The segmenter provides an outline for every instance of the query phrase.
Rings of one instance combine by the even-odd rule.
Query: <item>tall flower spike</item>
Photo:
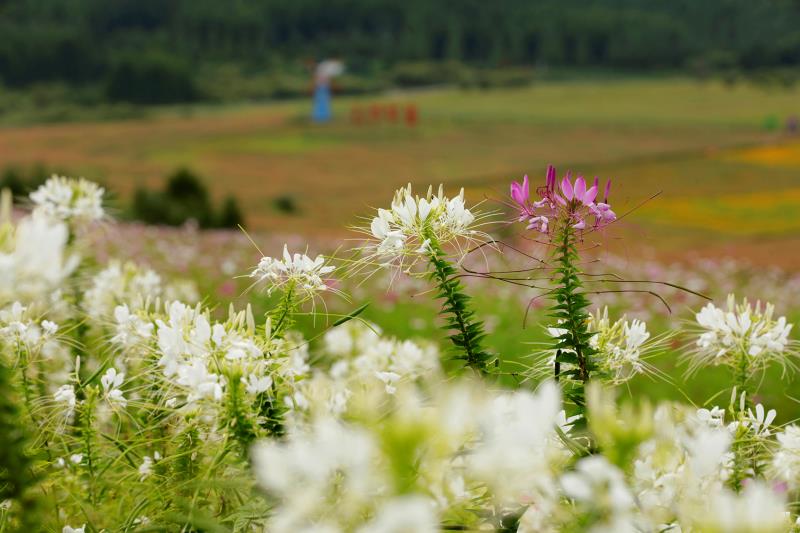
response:
[[[481,341],[485,335],[482,323],[474,317],[474,312],[469,308],[470,298],[464,293],[462,285],[449,257],[451,249],[455,249],[457,261],[462,259],[468,248],[478,243],[492,241],[488,235],[476,229],[481,215],[477,215],[465,206],[464,190],[452,198],[445,197],[441,185],[435,197],[431,186],[425,197],[414,196],[410,185],[396,192],[390,210],[379,209],[377,216],[372,219],[369,232],[372,242],[363,249],[369,253],[365,259],[357,263],[356,271],[377,261],[382,266],[395,266],[409,274],[416,265],[426,265],[422,272],[438,287],[437,297],[443,301],[441,314],[448,320],[449,337],[456,351],[454,358],[464,360],[467,366],[481,373],[489,373],[493,356],[483,349]],[[529,185],[526,177],[521,184],[515,183],[510,186],[511,194],[523,210],[527,209]]]

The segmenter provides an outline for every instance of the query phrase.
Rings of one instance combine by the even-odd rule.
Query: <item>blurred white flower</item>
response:
[[[141,481],[151,476],[153,472],[153,467],[155,462],[153,457],[145,455],[141,464],[138,469]]]
[[[684,511],[685,517],[682,521],[690,530],[732,533],[770,533],[786,532],[791,530],[791,524],[784,496],[762,482],[754,480],[746,484],[739,494],[722,487],[705,495],[702,501],[688,502]]]
[[[577,464],[574,471],[568,472],[561,476],[560,483],[565,494],[570,498],[578,502],[607,507],[613,511],[618,512],[630,511],[634,504],[634,499],[627,487],[621,471],[600,455],[595,455],[580,460]]]
[[[249,374],[246,378],[242,376],[241,381],[244,385],[248,394],[255,395],[269,390],[273,383],[272,377],[266,376],[258,376],[254,374]]]
[[[101,378],[101,383],[107,399],[112,405],[124,408],[127,404],[127,400],[124,396],[122,390],[120,389],[125,377],[125,373],[118,373],[114,367],[108,369]]]
[[[63,385],[54,393],[54,399],[56,402],[64,404],[64,417],[68,419],[72,417],[77,403],[73,385]]]
[[[150,321],[146,321],[136,314],[131,312],[127,304],[123,304],[114,307],[114,317],[116,324],[114,337],[110,340],[114,343],[126,348],[130,348],[148,340],[152,337],[152,332],[154,328],[154,324]]]
[[[304,431],[291,436],[284,442],[269,440],[257,443],[252,450],[253,469],[259,484],[279,501],[267,529],[279,533],[301,531],[320,521],[319,516],[328,516],[343,524],[351,524],[363,518],[359,510],[378,495],[384,483],[376,466],[379,450],[372,436],[362,429],[347,426],[330,417],[316,421]]]
[[[0,301],[11,301],[18,299],[26,303],[45,300],[48,295],[58,288],[77,266],[78,257],[67,254],[68,228],[63,224],[35,214],[20,220],[12,232],[0,234]]]
[[[779,445],[772,458],[771,467],[775,477],[787,483],[793,491],[800,488],[800,427],[793,424],[786,427],[784,431],[776,434],[776,438]]]
[[[435,510],[435,505],[430,499],[420,496],[405,496],[395,498],[383,503],[378,510],[374,519],[357,530],[357,533],[438,533],[441,529]]]
[[[51,336],[55,335],[58,330],[58,325],[52,321],[46,320],[42,320],[41,325],[42,329],[46,335]]]
[[[535,394],[523,390],[498,395],[485,405],[479,407],[479,412],[467,415],[476,418],[480,429],[480,440],[466,459],[472,476],[488,484],[494,491],[494,495],[501,504],[518,503],[523,499],[555,497],[555,481],[552,475],[552,463],[563,455],[555,430],[557,423],[562,420],[560,391],[555,383],[548,381],[541,385]]]
[[[696,415],[699,421],[713,428],[720,428],[724,427],[724,422],[725,410],[717,406],[715,406],[710,409],[701,408],[696,411]]]
[[[80,527],[76,528],[69,526],[68,525],[63,527],[62,532],[63,533],[85,533],[85,524]]]
[[[96,184],[82,178],[76,179],[54,175],[29,196],[35,207],[35,211],[41,212],[55,220],[70,222],[91,222],[103,218],[104,212],[102,205],[104,190]]]
[[[144,308],[148,301],[153,301],[164,294],[161,278],[153,271],[130,262],[122,264],[118,261],[111,261],[107,266],[95,275],[92,279],[91,287],[84,294],[82,304],[89,316],[96,320],[106,320],[114,317],[119,323],[119,319],[116,315],[118,306],[124,306],[128,308],[128,317],[137,310]]]

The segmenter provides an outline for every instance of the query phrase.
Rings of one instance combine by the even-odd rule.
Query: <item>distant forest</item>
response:
[[[55,82],[75,86],[103,84],[105,98],[150,102],[192,100],[214,91],[196,84],[202,69],[235,69],[239,77],[264,72],[292,72],[315,60],[331,56],[345,59],[349,73],[367,79],[409,64],[455,64],[477,69],[567,67],[647,71],[695,68],[751,70],[800,67],[800,0],[259,0],[0,0],[0,83],[10,89]]]

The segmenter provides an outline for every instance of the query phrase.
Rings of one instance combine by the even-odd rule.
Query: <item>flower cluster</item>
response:
[[[64,283],[75,270],[78,264],[78,256],[67,248],[69,232],[64,224],[39,215],[22,218],[15,227],[8,225],[0,233],[0,301],[4,302],[18,300],[28,303],[39,303],[45,300]]]
[[[656,350],[661,344],[662,339],[652,340],[646,323],[636,319],[629,321],[624,316],[612,323],[608,317],[608,308],[606,307],[591,316],[589,331],[593,333],[589,343],[596,351],[601,367],[613,382],[618,383],[626,381],[635,375],[646,371],[647,367],[644,356]]]
[[[445,524],[451,527],[483,527],[498,523],[499,516],[481,516],[468,510],[491,486],[498,509],[536,503],[549,509],[557,505],[559,496],[555,475],[557,465],[562,464],[568,455],[556,434],[560,406],[558,389],[551,383],[535,394],[523,391],[494,395],[478,385],[465,383],[442,387],[423,395],[409,383],[404,383],[388,401],[376,401],[376,389],[357,391],[351,407],[336,420],[322,413],[308,424],[294,431],[287,442],[263,442],[253,449],[254,467],[260,484],[277,505],[268,525],[270,531],[299,531],[314,525],[329,531],[405,531],[436,532]]]
[[[545,186],[538,188],[539,200],[531,200],[530,186],[528,176],[524,176],[522,183],[516,182],[511,183],[511,197],[519,213],[518,220],[527,223],[527,228],[546,234],[550,234],[564,226],[580,231],[602,227],[616,220],[616,215],[608,203],[611,180],[607,180],[602,203],[596,201],[599,190],[599,181],[596,177],[592,186],[588,188],[583,176],[578,176],[573,183],[569,173],[561,179],[560,192],[556,187],[556,169],[549,165],[547,172]]]
[[[167,295],[160,276],[153,270],[139,266],[130,262],[122,264],[118,261],[111,261],[107,266],[95,274],[91,280],[91,285],[85,292],[82,304],[88,315],[96,320],[109,319],[118,305],[125,305],[135,309],[143,308],[149,303]]]
[[[432,186],[424,197],[414,196],[410,185],[396,191],[390,209],[378,209],[378,214],[371,221],[369,230],[364,232],[377,242],[370,248],[372,255],[380,265],[395,265],[406,271],[421,258],[424,260],[430,257],[433,245],[438,246],[454,245],[462,255],[466,246],[487,240],[488,235],[476,229],[476,222],[481,218],[465,206],[463,188],[457,196],[451,198],[445,197],[442,186],[434,196]]]
[[[326,276],[335,270],[334,266],[326,264],[325,260],[321,255],[312,260],[308,255],[298,253],[290,254],[285,244],[283,251],[283,260],[265,256],[260,259],[258,266],[251,272],[250,277],[266,284],[268,295],[276,290],[280,290],[297,295],[298,299],[311,299],[318,293],[329,289]]]
[[[783,316],[774,318],[774,306],[768,303],[762,307],[759,301],[754,307],[745,299],[737,305],[734,295],[728,295],[726,309],[717,307],[712,303],[708,303],[696,316],[696,321],[699,328],[699,336],[691,353],[692,369],[708,365],[726,365],[741,370],[743,366],[749,371],[763,369],[771,361],[776,361],[785,367],[793,365],[792,358],[798,355],[789,337],[792,327]]]
[[[102,204],[104,189],[96,184],[82,178],[76,179],[54,175],[35,191],[31,193],[30,198],[34,205],[36,210],[55,220],[80,223],[96,221],[104,218],[104,210]]]
[[[592,357],[605,377],[613,383],[619,384],[629,380],[637,374],[645,373],[649,367],[645,359],[660,349],[664,343],[665,337],[652,339],[646,323],[637,319],[628,322],[626,315],[613,322],[608,317],[608,307],[603,308],[588,316],[587,331],[590,336],[589,345],[596,352]],[[560,338],[567,330],[560,327],[548,327],[547,332],[553,338]],[[548,364],[552,366],[556,360],[551,357]],[[560,350],[570,352],[570,348],[560,348]]]

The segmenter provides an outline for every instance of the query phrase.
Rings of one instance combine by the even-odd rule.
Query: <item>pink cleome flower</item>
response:
[[[525,174],[522,183],[511,182],[511,197],[519,211],[519,221],[528,223],[526,228],[548,234],[560,223],[568,224],[573,228],[580,230],[587,229],[587,218],[593,219],[590,228],[596,229],[616,220],[616,215],[608,203],[611,180],[606,182],[603,202],[595,202],[599,189],[598,177],[589,189],[583,176],[578,176],[572,183],[569,172],[561,180],[559,192],[556,188],[556,169],[552,166],[548,166],[545,186],[536,189],[541,199],[531,202],[529,178]]]

